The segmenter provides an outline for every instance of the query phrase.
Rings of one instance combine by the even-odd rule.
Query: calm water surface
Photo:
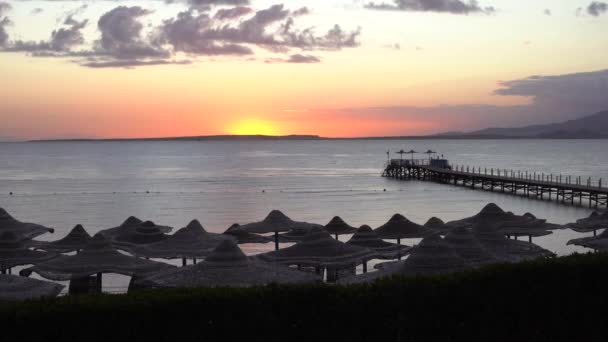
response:
[[[495,202],[504,209],[521,214],[528,211],[556,223],[565,223],[590,214],[589,208],[568,207],[551,202],[416,181],[397,181],[380,177],[388,150],[409,149],[424,151],[430,148],[444,154],[453,164],[517,170],[608,179],[608,140],[571,140],[463,141],[429,140],[425,141],[304,141],[210,142],[67,142],[45,143],[0,143],[0,205],[19,219],[56,227],[56,232],[40,239],[56,239],[62,237],[75,225],[80,223],[91,233],[118,225],[130,215],[179,228],[197,217],[208,231],[222,232],[234,222],[245,223],[262,219],[271,209],[280,209],[293,219],[324,224],[337,214],[353,225],[368,224],[375,227],[383,223],[393,214],[399,212],[415,222],[423,223],[433,215],[447,221],[475,214],[488,202]],[[561,255],[585,249],[565,245],[566,240],[586,235],[565,230],[546,237],[535,239],[536,243]],[[265,251],[273,247],[269,244],[264,246],[243,246],[249,254]],[[124,285],[124,279],[109,277],[108,287]]]

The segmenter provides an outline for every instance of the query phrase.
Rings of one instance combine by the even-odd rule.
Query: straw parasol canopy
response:
[[[262,254],[255,256],[260,260],[287,265],[340,268],[352,267],[378,257],[378,253],[368,248],[358,246],[344,243],[334,239],[326,231],[316,231],[307,239],[292,246],[283,249]]]
[[[195,265],[164,271],[150,275],[139,280],[141,287],[178,287],[189,288],[222,286],[245,287],[266,285],[272,283],[300,283],[315,282],[320,279],[313,274],[297,271],[281,265],[275,265],[248,258],[237,245],[234,241],[224,240],[209,255],[205,260]]]
[[[446,223],[447,228],[464,227],[471,227],[481,222],[490,223],[499,231],[506,235],[519,236],[542,236],[551,234],[550,230],[561,229],[563,226],[548,223],[543,219],[539,219],[530,214],[519,216],[510,212],[506,212],[494,203],[489,203],[476,215],[463,219]]]
[[[357,228],[349,225],[341,218],[338,216],[336,216],[331,219],[329,223],[324,226],[324,229],[329,233],[335,236],[337,240],[339,235],[352,234],[356,232]]]
[[[239,244],[254,243],[267,243],[271,241],[271,239],[261,235],[250,233],[242,229],[239,224],[235,223],[228,228],[223,234],[225,235],[232,236],[236,238]]]
[[[146,221],[122,232],[122,233],[115,235],[112,239],[112,243],[116,245],[118,248],[130,251],[134,248],[139,246],[153,244],[166,240],[170,235],[163,233],[164,228],[168,228],[166,227],[157,225],[151,221]]]
[[[56,283],[23,277],[10,275],[0,275],[0,302],[6,302],[19,301],[33,299],[37,299],[45,297],[55,297],[61,292],[64,286]]]
[[[598,212],[593,212],[589,217],[577,220],[576,222],[567,224],[566,227],[578,232],[584,233],[593,231],[595,236],[596,230],[604,228],[608,228],[608,210],[602,214],[596,213]]]
[[[510,240],[500,231],[496,224],[490,221],[481,221],[472,226],[472,232],[484,248],[497,259],[508,262],[519,262],[525,260],[554,256],[555,254],[532,243],[521,241]]]
[[[150,258],[164,258],[169,259],[182,258],[202,258],[206,256],[223,241],[236,241],[236,238],[232,236],[207,232],[203,227],[198,220],[194,219],[186,227],[182,228],[172,235],[165,239],[159,242],[142,246],[136,246],[130,250],[134,255]]]
[[[409,238],[422,238],[432,234],[431,230],[420,225],[412,222],[400,214],[394,214],[389,221],[375,230],[382,239],[397,239],[400,245],[400,239]]]
[[[465,262],[438,234],[434,234],[425,238],[417,245],[413,247],[408,258],[404,261],[396,262],[379,270],[379,271],[343,279],[342,283],[348,284],[353,283],[362,283],[371,282],[379,278],[397,275],[408,276],[429,275],[450,273],[465,270],[466,266]]]
[[[279,239],[278,234],[280,232],[286,232],[295,229],[309,229],[315,227],[321,227],[320,225],[303,222],[294,221],[278,210],[272,210],[264,220],[243,225],[240,227],[244,230],[251,233],[261,234],[270,233],[275,233],[275,249],[278,250]]]
[[[279,234],[279,242],[295,243],[307,240],[312,238],[314,239],[320,231],[325,231],[320,227],[315,227],[311,228],[295,228],[285,233]]]
[[[53,233],[54,229],[39,224],[22,222],[17,220],[10,215],[7,211],[0,207],[0,234],[7,232],[13,233],[20,238],[31,239],[37,236],[47,233]]]
[[[599,251],[608,251],[608,229],[607,229],[597,236],[574,239],[568,241],[567,245],[576,245],[581,246]]]
[[[444,221],[439,218],[435,217],[431,217],[424,225],[424,227],[432,230],[437,231],[444,232],[449,231],[449,227],[446,227]]]
[[[461,227],[452,229],[445,237],[444,240],[465,262],[469,266],[474,267],[498,262],[498,260],[483,247],[469,228]]]
[[[411,247],[396,244],[385,241],[380,238],[376,232],[371,229],[368,225],[362,225],[348,242],[345,242],[350,245],[354,245],[368,248],[375,251],[381,259],[395,259],[407,254],[410,251]]]
[[[146,223],[134,216],[131,216],[123,222],[120,226],[99,231],[102,234],[107,238],[113,239],[117,236],[127,233],[133,230],[138,226],[144,223]],[[169,233],[172,229],[172,227],[164,226],[155,226],[163,233]]]
[[[28,275],[34,272],[45,278],[53,280],[69,280],[83,278],[96,274],[109,273],[122,274],[120,275],[131,276],[135,274],[143,274],[151,272],[156,272],[173,266],[163,263],[146,260],[122,254],[113,248],[109,240],[105,238],[103,234],[97,233],[80,253],[72,256],[61,256],[46,262],[38,264],[22,271],[22,274]]]
[[[22,239],[12,232],[4,232],[0,237],[0,270],[3,272],[17,266],[33,264],[48,260],[56,256],[55,254],[41,251],[36,251],[28,249],[28,245],[27,240]]]
[[[80,250],[84,248],[88,243],[90,241],[91,237],[86,231],[83,226],[79,224],[74,227],[64,238],[54,241],[49,242],[43,241],[32,241],[30,245],[34,248],[56,253],[67,253]]]

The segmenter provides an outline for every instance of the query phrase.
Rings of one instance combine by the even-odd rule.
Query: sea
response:
[[[375,228],[387,221],[393,214],[400,213],[415,222],[422,224],[433,215],[447,221],[472,216],[491,201],[506,210],[519,214],[530,212],[553,223],[564,224],[589,215],[592,209],[521,197],[414,180],[402,181],[381,177],[388,158],[400,159],[399,150],[434,151],[448,159],[451,164],[487,169],[499,169],[575,178],[580,176],[585,182],[589,176],[595,184],[602,178],[608,184],[608,140],[277,140],[273,141],[92,141],[0,143],[0,205],[18,220],[37,223],[56,228],[55,234],[40,235],[39,240],[53,240],[63,237],[77,224],[82,224],[89,233],[120,225],[129,215],[178,229],[197,218],[208,231],[221,233],[234,223],[246,223],[263,219],[272,209],[279,209],[294,220],[325,224],[336,214],[353,226],[367,224]],[[533,239],[535,243],[560,255],[587,251],[581,247],[565,245],[569,239],[591,235],[560,229],[551,235]],[[122,292],[128,284],[128,278],[120,276],[104,277],[104,292]],[[271,250],[273,244],[241,246],[247,254],[254,254]],[[419,153],[414,158],[427,158],[427,154]],[[417,240],[404,240],[405,244],[416,244]]]

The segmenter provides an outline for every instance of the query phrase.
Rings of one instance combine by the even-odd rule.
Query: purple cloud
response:
[[[468,2],[461,0],[392,0],[392,3],[376,3],[372,2],[365,5],[366,8],[380,10],[410,11],[417,12],[434,12],[467,15],[473,13],[493,14],[496,10],[493,6],[488,6],[484,7],[480,6],[476,0],[469,0]]]

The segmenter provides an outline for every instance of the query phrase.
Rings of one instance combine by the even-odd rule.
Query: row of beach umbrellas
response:
[[[71,280],[70,286],[96,281],[99,286],[103,273],[114,273],[131,276],[133,287],[157,287],[242,286],[262,285],[274,282],[281,283],[321,281],[323,269],[335,279],[339,270],[349,270],[353,275],[342,280],[348,282],[366,281],[391,274],[424,274],[451,271],[498,262],[515,262],[531,258],[549,256],[553,254],[529,242],[511,240],[506,236],[539,236],[550,234],[553,229],[571,228],[582,231],[608,227],[608,214],[596,214],[569,225],[562,226],[549,223],[530,214],[518,215],[505,211],[494,204],[489,204],[476,215],[460,220],[445,223],[437,218],[431,218],[425,225],[419,225],[398,214],[376,229],[366,226],[355,228],[336,216],[326,225],[295,221],[275,209],[264,220],[242,225],[235,224],[222,234],[207,232],[197,220],[193,220],[185,227],[170,235],[172,228],[130,217],[118,227],[102,230],[92,237],[79,224],[64,238],[49,243],[32,239],[53,229],[41,225],[20,222],[0,208],[0,268],[5,272],[16,266],[34,265],[21,271],[25,277],[34,272],[49,280]],[[275,240],[275,251],[247,257],[237,245],[241,243],[266,243]],[[367,262],[374,259],[395,260],[408,255],[406,260],[383,264],[381,271],[367,273]],[[591,240],[570,242],[602,250],[608,246],[602,239],[608,240],[603,233]],[[19,287],[13,276],[5,275],[0,280],[0,289]],[[149,259],[182,259],[185,267],[177,268],[165,263],[149,260]],[[423,238],[415,247],[401,245],[401,239]],[[362,264],[364,275],[354,275],[354,268]],[[291,242],[296,244],[279,250],[279,242]],[[338,235],[353,235],[347,242],[338,241]],[[193,259],[194,265],[186,266],[186,259]],[[273,232],[274,238],[261,235]],[[384,240],[397,240],[396,244]]]

